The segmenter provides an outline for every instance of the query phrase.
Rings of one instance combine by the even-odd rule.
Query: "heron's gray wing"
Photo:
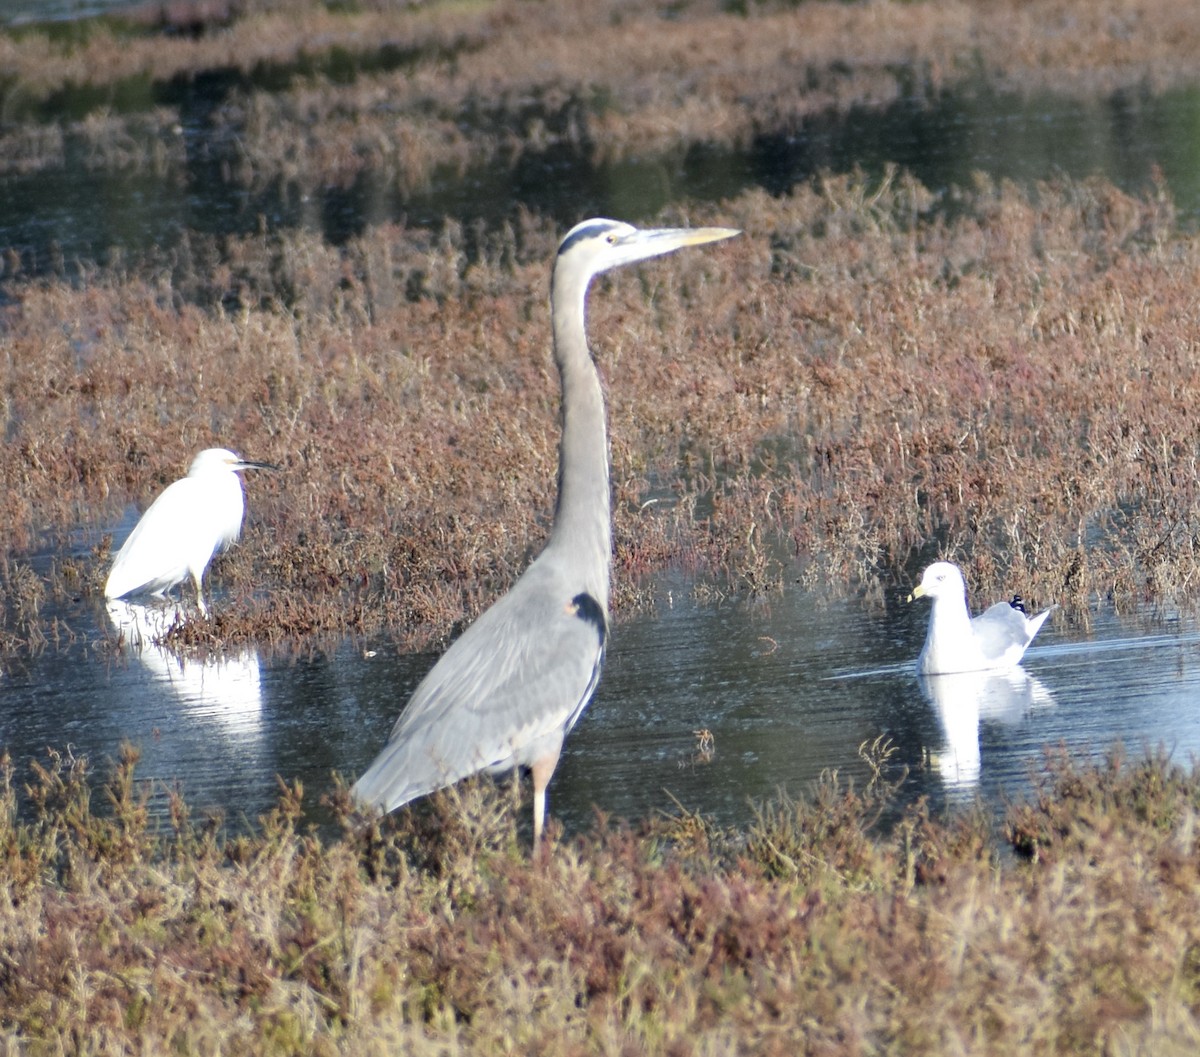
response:
[[[1025,614],[1005,602],[995,604],[973,619],[971,625],[976,640],[985,658],[989,660],[999,660],[1012,650],[1023,651],[1030,638]]]
[[[487,611],[450,647],[417,688],[395,726],[387,745],[353,789],[359,799],[387,810],[485,768],[529,764],[551,740],[560,739],[583,711],[597,683],[604,654],[607,620],[602,607],[584,592],[573,595],[560,581],[537,574],[533,566],[512,590]]]

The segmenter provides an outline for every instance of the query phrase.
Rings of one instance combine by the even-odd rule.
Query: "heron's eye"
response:
[[[606,241],[607,241],[609,245],[614,245],[617,243],[618,239],[615,233],[610,232],[606,237]]]

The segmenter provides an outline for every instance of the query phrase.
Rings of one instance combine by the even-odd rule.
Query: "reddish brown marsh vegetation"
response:
[[[982,813],[939,824],[915,806],[885,833],[874,822],[887,803],[887,788],[852,789],[827,774],[805,800],[770,803],[746,834],[725,834],[694,815],[660,820],[637,831],[603,825],[532,863],[518,844],[504,786],[472,785],[433,799],[428,810],[326,841],[299,828],[300,792],[286,790],[255,836],[228,838],[217,829],[194,830],[183,803],[160,833],[149,824],[132,757],[121,763],[106,789],[111,808],[103,818],[90,811],[87,769],[78,761],[51,763],[34,785],[35,818],[17,822],[9,776],[0,813],[1,1035],[14,1052],[314,1054],[476,1053],[655,1054],[726,1052],[768,1054],[1193,1052],[1200,1039],[1200,979],[1196,815],[1200,776],[1157,757],[1131,762],[1115,757],[1095,766],[1049,757],[1034,800],[1011,809],[1004,826],[1017,856],[996,851],[991,823]]]
[[[181,164],[186,146],[178,133],[180,88],[202,73],[225,79],[234,90],[228,104],[204,116],[216,131],[238,138],[238,179],[254,187],[281,181],[300,195],[324,186],[347,184],[366,169],[405,191],[420,187],[433,175],[565,144],[594,160],[688,145],[744,144],[760,133],[779,134],[813,113],[923,98],[965,81],[1018,92],[1046,89],[1084,96],[1192,83],[1200,47],[1200,10],[1174,0],[1044,0],[899,3],[705,1],[660,5],[624,0],[466,3],[326,3],[246,0],[199,35],[164,35],[141,19],[95,20],[72,27],[0,34],[1,166],[19,172],[60,163],[66,138],[78,138],[94,166],[159,170]],[[64,103],[82,114],[77,122],[30,121]]]
[[[902,580],[939,549],[965,562],[969,582],[991,595],[1010,577],[1037,606],[1189,602],[1196,584],[1196,302],[1200,241],[1176,230],[1169,199],[1134,200],[1104,185],[1043,186],[1032,196],[983,184],[936,209],[923,189],[897,177],[880,185],[846,177],[778,199],[754,192],[691,220],[739,224],[747,234],[714,252],[683,255],[600,284],[591,301],[591,332],[610,400],[620,605],[634,602],[641,572],[680,561],[743,590],[769,590],[789,575],[770,543],[789,536],[808,586],[872,588]],[[52,280],[24,283],[3,315],[10,456],[2,467],[4,534],[15,556],[76,525],[113,526],[126,503],[144,504],[202,448],[216,441],[284,468],[248,481],[249,513],[244,542],[214,568],[230,597],[207,634],[275,641],[329,630],[441,636],[507,586],[541,543],[552,509],[557,446],[557,382],[548,351],[547,270],[558,233],[534,220],[493,237],[468,257],[465,236],[377,227],[339,251],[304,233],[228,243],[225,261],[196,248],[172,270],[97,275],[83,290]],[[10,633],[36,623],[37,599],[20,557],[10,557],[3,581]],[[62,591],[94,590],[108,558],[104,550],[60,565],[52,582]]]
[[[612,410],[619,608],[638,600],[642,572],[680,561],[738,591],[768,591],[793,574],[775,542],[789,538],[806,586],[879,590],[940,549],[965,562],[970,582],[988,596],[1010,574],[1037,604],[1059,601],[1083,614],[1097,602],[1189,601],[1196,585],[1193,362],[1197,240],[1178,231],[1166,196],[1137,201],[1102,185],[1044,187],[1031,194],[982,184],[941,203],[901,178],[830,180],[781,200],[754,193],[685,218],[743,225],[743,240],[607,281],[592,302],[592,331]],[[85,270],[80,284],[26,278],[14,253],[0,317],[8,456],[0,469],[4,648],[33,645],[65,630],[45,621],[47,590],[94,595],[107,551],[58,560],[49,576],[32,574],[27,556],[80,526],[100,534],[182,472],[197,449],[218,442],[285,468],[250,481],[247,537],[214,571],[230,602],[193,635],[210,644],[247,636],[263,642],[387,628],[412,642],[442,636],[508,585],[540,543],[552,508],[557,402],[544,304],[556,230],[530,216],[498,233],[377,226],[337,249],[304,232],[187,241],[156,259]],[[669,12],[634,3],[288,5],[250,0],[195,36],[164,36],[136,19],[0,35],[8,164],[34,171],[78,139],[95,167],[173,169],[183,148],[170,86],[212,69],[233,77],[233,92],[206,119],[237,137],[244,181],[323,188],[371,168],[410,188],[434,171],[570,141],[591,157],[776,134],[814,110],[879,103],[961,79],[1083,93],[1179,83],[1198,51],[1200,8],[1160,0],[991,4],[682,4]],[[79,120],[37,120],[56,100],[82,109]]]

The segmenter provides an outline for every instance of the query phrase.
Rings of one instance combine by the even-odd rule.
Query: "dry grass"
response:
[[[687,253],[599,283],[591,301],[591,332],[611,404],[618,609],[643,598],[640,574],[676,562],[739,591],[773,591],[786,574],[772,542],[788,535],[809,588],[869,590],[907,581],[936,552],[955,556],[985,596],[1014,580],[1034,606],[1058,601],[1082,618],[1096,605],[1189,604],[1197,578],[1195,371],[1200,240],[1177,231],[1167,196],[1136,200],[1101,184],[1041,186],[1033,195],[982,183],[947,206],[901,176],[876,184],[854,177],[827,180],[780,200],[757,192],[688,219],[738,224],[747,234],[713,251]],[[284,469],[249,476],[246,538],[213,571],[227,596],[212,624],[191,629],[201,640],[283,642],[315,634],[391,630],[412,644],[443,636],[510,584],[543,540],[552,508],[557,448],[557,382],[548,352],[547,267],[558,232],[532,218],[495,236],[377,227],[339,251],[302,232],[189,248],[171,266],[96,275],[84,288],[53,280],[25,282],[3,314],[10,458],[0,467],[1,517],[11,557],[0,578],[10,638],[34,640],[40,611],[21,557],[83,525],[102,532],[131,501],[143,507],[201,448],[218,441]],[[109,558],[104,546],[58,564],[45,584],[56,591],[95,593]]]
[[[84,761],[52,759],[34,784],[34,817],[18,821],[10,775],[0,821],[0,1000],[4,1043],[18,1053],[414,1054],[456,1052],[839,1054],[956,1052],[965,1054],[1190,1053],[1200,1040],[1200,928],[1196,823],[1200,776],[1159,756],[1086,764],[1051,755],[1033,801],[1010,808],[1006,828],[1017,858],[1002,851],[983,812],[936,822],[917,804],[887,830],[876,823],[890,788],[856,790],[827,774],[806,797],[764,805],[759,822],[744,834],[719,831],[695,815],[664,819],[640,830],[603,826],[531,863],[516,840],[506,786],[470,785],[398,820],[349,827],[341,838],[322,838],[304,829],[301,791],[287,788],[254,837],[193,826],[182,803],[162,832],[150,827],[130,754],[108,781],[99,814]]]

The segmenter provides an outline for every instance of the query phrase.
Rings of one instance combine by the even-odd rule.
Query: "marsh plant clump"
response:
[[[590,304],[592,341],[606,385],[612,437],[617,616],[649,599],[648,575],[672,564],[689,569],[708,593],[762,595],[785,585],[886,598],[936,556],[954,556],[982,598],[1012,579],[1031,603],[1083,619],[1098,606],[1189,605],[1197,580],[1194,288],[1200,252],[1161,184],[1133,196],[1100,182],[1059,181],[1025,189],[984,180],[934,193],[900,170],[819,177],[781,196],[746,190],[722,204],[669,208],[662,222],[740,225],[741,240],[603,281]],[[502,222],[416,225],[379,221],[335,244],[307,227],[219,235],[190,231],[169,247],[35,268],[18,247],[5,255],[0,319],[7,457],[0,465],[0,517],[7,559],[0,569],[0,653],[34,649],[65,634],[60,602],[96,600],[118,527],[214,443],[283,468],[249,483],[245,538],[212,569],[221,602],[210,621],[178,628],[179,645],[291,644],[326,635],[389,633],[404,647],[442,642],[510,584],[543,542],[553,507],[559,386],[549,354],[548,273],[561,226],[539,213],[512,210]],[[26,176],[80,154],[95,171],[164,173],[168,182],[217,179],[313,204],[369,172],[379,199],[485,162],[515,173],[522,152],[566,148],[591,161],[788,136],[810,113],[880,106],[976,78],[998,90],[1159,91],[1192,70],[1200,19],[1192,7],[1151,0],[1001,4],[631,4],[275,4],[198,5],[188,33],[148,11],[60,27],[20,27],[0,34],[1,157]],[[194,122],[213,156],[195,172]]]
[[[0,788],[1,1040],[19,1053],[234,1053],[256,1055],[481,1053],[642,1054],[718,1053],[771,1054],[963,1053],[967,1054],[1190,1053],[1200,1041],[1200,920],[1195,903],[1200,775],[1158,754],[1087,762],[1047,755],[1032,800],[1010,807],[1004,825],[1011,851],[1000,850],[986,812],[937,821],[916,804],[885,829],[877,823],[893,789],[887,782],[859,790],[828,773],[802,798],[780,797],[745,834],[726,833],[694,814],[659,818],[636,829],[599,820],[591,834],[555,844],[533,861],[515,831],[507,783],[471,782],[399,817],[366,824],[348,815],[343,791],[335,804],[347,828],[343,836],[322,837],[302,825],[303,791],[286,787],[254,835],[235,836],[192,819],[176,797],[170,823],[151,824],[131,751],[99,787],[81,759],[50,757],[29,790],[36,814],[18,820],[10,767]]]
[[[751,191],[721,207],[669,219],[739,225],[746,235],[709,254],[679,257],[603,283],[590,302],[591,341],[607,388],[612,443],[618,612],[638,603],[645,574],[675,562],[736,592],[769,592],[797,578],[810,590],[877,591],[904,584],[938,552],[956,556],[974,590],[993,596],[1011,579],[1034,607],[1056,603],[1085,617],[1096,605],[1188,604],[1197,582],[1196,302],[1200,240],[1179,230],[1166,192],[1135,198],[1102,183],[1047,183],[1031,193],[983,181],[943,202],[898,173],[823,179],[782,199]],[[442,638],[508,586],[543,542],[553,507],[559,387],[549,353],[548,268],[559,232],[535,217],[490,235],[380,225],[337,249],[302,231],[196,247],[169,268],[97,273],[85,287],[50,278],[18,284],[3,316],[10,457],[0,468],[9,563],[0,579],[11,638],[30,641],[42,612],[20,557],[85,525],[98,543],[55,567],[45,589],[75,597],[95,597],[111,555],[111,531],[130,502],[142,509],[203,448],[216,442],[283,469],[249,481],[244,538],[211,571],[226,595],[210,628],[217,641],[291,642],[309,635],[390,632],[410,644]]]

